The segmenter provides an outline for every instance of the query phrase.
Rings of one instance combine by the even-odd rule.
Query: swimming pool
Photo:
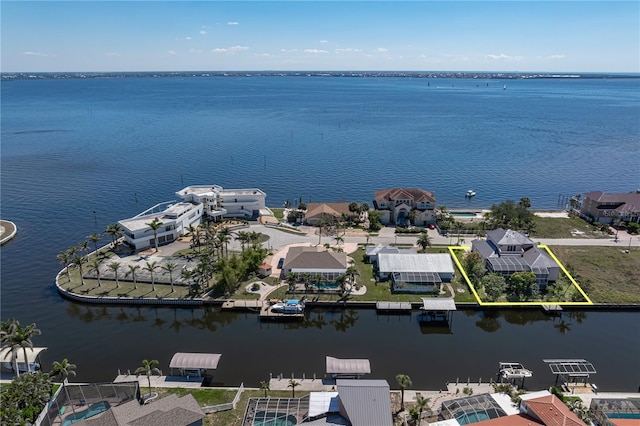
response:
[[[610,414],[606,414],[608,419],[640,419],[640,413],[608,413]]]
[[[489,415],[483,412],[476,412],[472,413],[464,413],[456,417],[456,419],[460,425],[466,425],[474,423],[491,419]]]
[[[110,405],[107,401],[102,401],[97,403],[90,405],[88,409],[84,411],[78,413],[72,414],[65,418],[62,426],[68,426],[72,425],[72,424],[101,413],[109,409]]]
[[[293,426],[297,425],[297,421],[295,416],[284,414],[286,413],[281,414],[274,412],[266,412],[262,411],[255,414],[253,422],[253,426]]]
[[[477,213],[473,212],[451,212],[450,215],[454,217],[475,217]]]

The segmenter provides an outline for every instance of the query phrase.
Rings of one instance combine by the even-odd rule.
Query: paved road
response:
[[[322,244],[329,243],[334,246],[335,241],[332,237],[324,236],[320,239],[314,233],[317,229],[308,227],[298,227],[303,231],[308,231],[308,235],[295,235],[262,225],[252,225],[250,230],[268,235],[271,239],[264,245],[273,249],[277,249],[286,245],[300,243]],[[613,237],[600,239],[588,238],[571,238],[561,239],[539,238],[533,237],[532,239],[541,244],[552,245],[586,246],[615,246],[624,249],[630,247],[640,247],[640,236],[630,236],[626,233],[618,236],[617,243]],[[394,228],[387,227],[382,229],[377,236],[369,237],[369,243],[386,245],[395,244],[406,244],[415,245],[417,241],[417,236],[410,236],[396,235]],[[433,245],[455,245],[458,240],[456,236],[446,237],[442,236],[435,230],[428,230]],[[345,243],[356,243],[365,244],[367,240],[366,236],[345,236]],[[461,238],[461,244],[468,244],[476,237],[469,235]],[[230,247],[239,250],[241,245],[235,240]]]

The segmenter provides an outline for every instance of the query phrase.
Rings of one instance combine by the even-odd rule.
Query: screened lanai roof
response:
[[[442,281],[440,277],[437,273],[429,272],[394,272],[392,275],[394,282],[420,283],[441,283]]]
[[[189,369],[216,369],[220,360],[221,354],[199,353],[176,353],[172,358],[169,366],[170,368]]]
[[[36,347],[32,348],[26,348],[27,360],[28,363],[33,363],[37,361],[37,359],[41,352],[45,351],[48,348],[44,347]],[[2,362],[12,362],[12,353],[9,347],[5,347],[0,350],[0,354]],[[16,354],[18,364],[19,363],[25,363],[25,357],[23,349],[19,349]]]
[[[384,273],[399,272],[425,272],[453,274],[454,270],[450,255],[446,254],[421,253],[417,254],[399,253],[378,253],[379,270]]]
[[[456,306],[453,298],[441,298],[431,297],[433,298],[424,297],[423,299],[422,297],[423,305],[422,309],[428,311],[456,311]]]
[[[488,420],[508,415],[500,406],[496,400],[490,394],[481,394],[448,401],[442,402],[442,413],[445,418],[454,418],[462,424],[467,424],[483,420]]]
[[[593,364],[583,359],[545,359],[544,362],[548,364],[551,370],[554,375],[560,375],[572,377],[587,377],[591,374],[597,373]]]
[[[345,374],[352,375],[367,374],[371,373],[370,361],[367,359],[340,359],[328,356],[326,356],[326,370],[327,374]]]
[[[520,272],[527,272],[531,270],[530,266],[523,258],[519,257],[512,257],[504,256],[502,257],[489,257],[487,260],[491,266],[491,270],[498,272],[507,272],[511,273]]]

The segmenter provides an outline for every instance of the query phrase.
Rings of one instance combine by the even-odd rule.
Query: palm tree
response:
[[[358,270],[354,266],[350,266],[345,270],[345,275],[349,280],[351,282],[352,286],[355,285],[355,277],[360,275]]]
[[[409,376],[404,374],[398,374],[396,377],[397,382],[400,387],[401,391],[401,407],[400,411],[404,411],[404,390],[412,386],[412,382]]]
[[[84,280],[82,264],[83,263],[83,259],[82,255],[74,254],[71,260],[74,265],[78,266],[81,280],[81,285],[85,285]]]
[[[289,382],[288,387],[292,388],[292,398],[295,398],[295,388],[301,384],[293,379],[290,379]]]
[[[100,241],[101,237],[99,234],[95,233],[91,234],[92,235],[87,236],[88,241],[91,241],[94,245],[96,257],[97,257],[98,251],[98,242]]]
[[[89,263],[90,270],[95,271],[98,283],[98,287],[101,287],[100,270],[100,266],[101,262],[99,260],[95,259]]]
[[[40,330],[36,328],[36,324],[34,323],[24,327],[21,326],[18,320],[11,319],[4,323],[0,327],[0,344],[3,346],[0,352],[4,353],[11,352],[11,360],[16,376],[19,376],[19,372],[17,355],[20,350],[23,351],[25,363],[28,371],[30,371],[30,366],[28,361],[27,352],[28,348],[33,348],[32,337],[41,334]]]
[[[59,377],[63,383],[69,376],[76,377],[76,365],[71,363],[65,358],[60,362],[54,361],[52,365],[52,369],[49,373],[50,378]]]
[[[334,238],[336,242],[336,246],[339,247],[343,242],[344,244],[344,237],[336,235]]]
[[[219,243],[223,246],[224,246],[224,251],[225,257],[228,257],[228,245],[230,240],[230,236],[227,234],[221,232],[217,235],[217,239]],[[229,229],[225,227],[221,229]]]
[[[163,224],[163,222],[158,221],[155,217],[150,223],[146,223],[146,225],[150,227],[153,231],[154,235],[155,247],[155,251],[158,252],[158,230]]]
[[[419,414],[418,419],[421,419],[422,415],[422,414],[425,409],[431,412],[429,405],[431,398],[426,398],[421,395],[418,395],[416,399],[416,405],[419,411]]]
[[[85,255],[88,251],[88,246],[89,242],[87,241],[83,241],[77,244],[78,248],[81,253],[85,253]]]
[[[156,261],[150,262],[147,261],[145,266],[144,269],[150,272],[151,277],[152,289],[155,293],[155,286],[154,273],[157,269],[159,266]]]
[[[426,233],[422,233],[420,237],[418,238],[417,243],[422,249],[422,250],[426,250],[427,248],[431,246],[431,240],[428,234],[425,232]]]
[[[295,294],[295,283],[297,279],[297,274],[292,272],[288,272],[285,277],[285,281],[287,282],[290,291]]]
[[[130,265],[132,264],[128,265],[129,271],[131,273],[134,285],[134,289],[137,289],[137,286],[136,271],[141,268],[140,267],[139,265]]]
[[[247,244],[250,240],[250,233],[245,231],[239,231],[236,236],[235,239],[241,243],[241,251],[244,252],[245,248],[245,244]]]
[[[267,398],[267,392],[270,391],[270,382],[268,381],[261,381],[260,383],[262,391],[263,389],[264,391],[264,398]]]
[[[169,274],[171,289],[172,294],[174,292],[173,277],[172,272],[176,269],[178,265],[172,262],[169,262],[165,265],[160,268],[164,270]]]
[[[112,239],[112,244],[115,249],[117,239],[120,237],[122,230],[121,226],[118,223],[114,224],[109,224],[104,232],[104,234],[110,235]]]
[[[191,279],[195,276],[195,272],[193,270],[187,269],[183,269],[181,272],[181,276],[185,281],[186,279],[189,290],[189,294],[191,294],[193,288],[192,285]]]
[[[116,287],[119,288],[118,272],[121,264],[118,262],[113,262],[108,265],[114,272],[115,274]]]
[[[58,263],[62,264],[66,270],[68,281],[69,283],[70,281],[70,275],[69,266],[71,259],[71,253],[68,251],[63,251],[57,255],[57,259]]]
[[[160,376],[161,374],[160,370],[155,366],[159,364],[158,360],[153,360],[149,361],[145,358],[142,362],[142,366],[138,367],[134,372],[137,377],[142,374],[146,375],[148,379],[149,392],[151,392],[151,388],[150,379],[151,375],[154,374]]]

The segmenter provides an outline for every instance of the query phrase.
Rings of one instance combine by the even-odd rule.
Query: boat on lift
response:
[[[466,198],[470,198],[475,196],[476,194],[476,192],[470,189],[470,191],[469,189],[465,195]]]
[[[532,377],[533,374],[531,370],[526,369],[523,365],[519,363],[509,362],[499,362],[499,374],[501,378],[509,380],[512,379],[521,379]]]

